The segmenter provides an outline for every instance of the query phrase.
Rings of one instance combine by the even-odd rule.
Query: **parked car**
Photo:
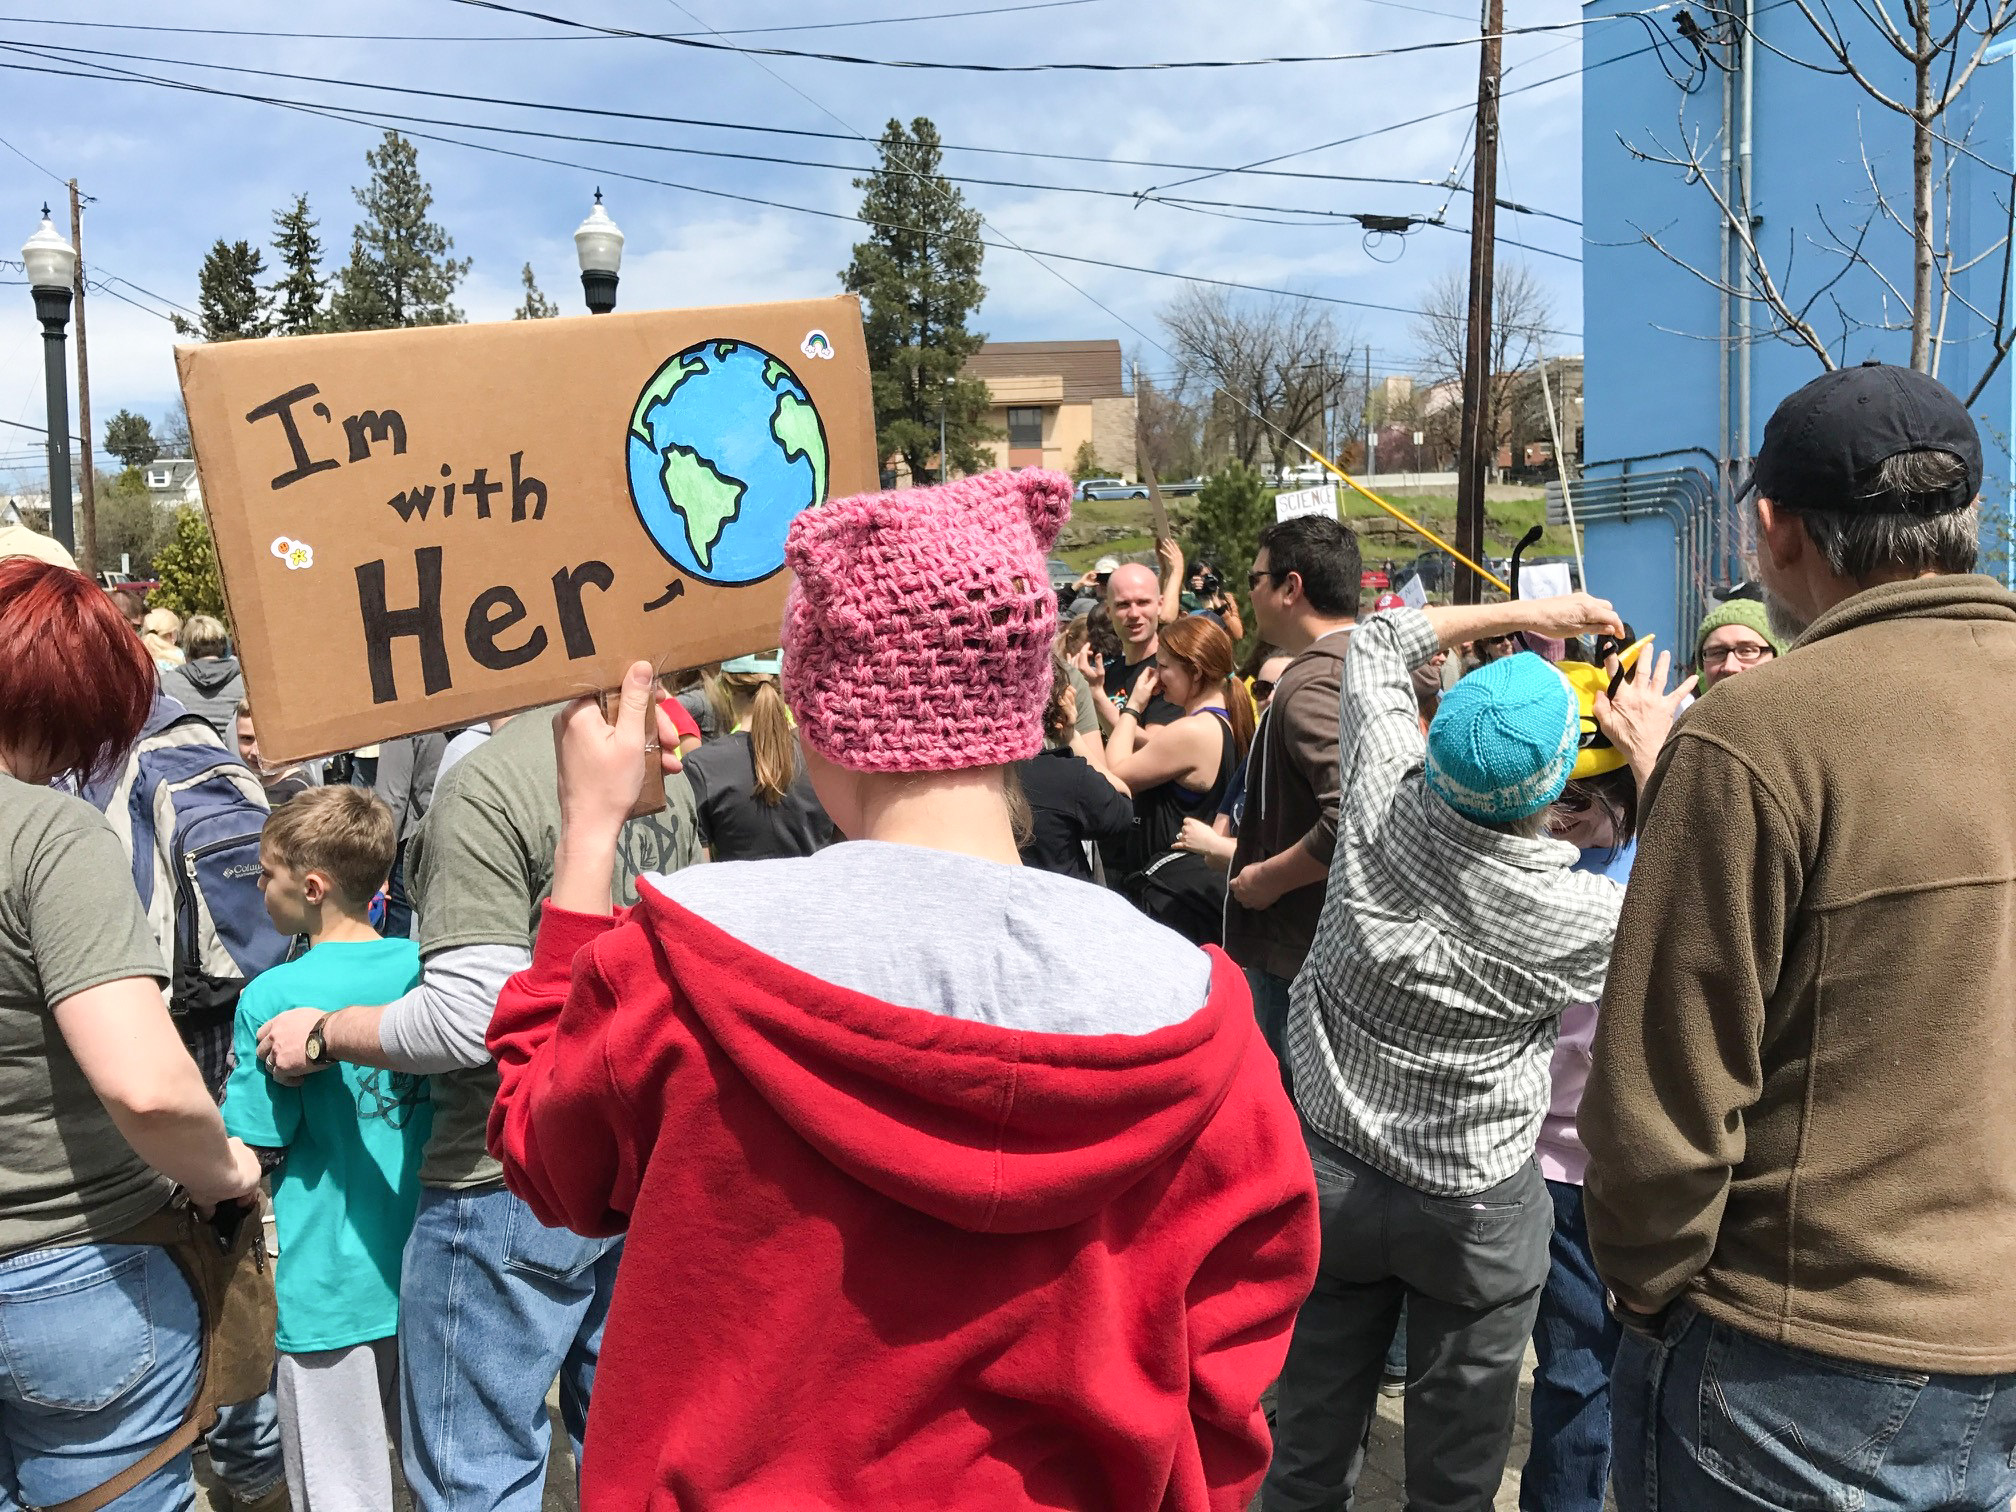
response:
[[[1119,478],[1096,478],[1085,480],[1079,484],[1074,492],[1074,497],[1079,500],[1147,499],[1150,495],[1145,484],[1129,483]]]
[[[1382,592],[1391,588],[1391,579],[1386,571],[1374,567],[1361,571],[1361,589]]]
[[[1047,561],[1048,580],[1050,587],[1061,595],[1071,592],[1075,587],[1081,574],[1061,559],[1052,558]]]
[[[1193,477],[1185,480],[1161,483],[1161,491],[1167,496],[1190,496],[1199,493],[1205,485],[1206,480],[1201,477]]]

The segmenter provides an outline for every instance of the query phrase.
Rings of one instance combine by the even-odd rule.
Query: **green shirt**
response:
[[[443,776],[425,820],[409,845],[405,870],[421,927],[419,946],[423,956],[467,945],[504,945],[531,950],[540,905],[550,889],[560,820],[551,708],[522,713]],[[493,1064],[433,1076],[436,1117],[419,1178],[427,1186],[460,1189],[499,1183],[503,1172],[486,1148],[487,1122],[499,1081]],[[619,904],[635,903],[638,875],[677,870],[701,860],[692,790],[683,774],[665,779],[666,807],[659,813],[627,822],[621,832],[613,890]]]
[[[140,906],[130,861],[105,819],[82,800],[0,775],[0,1256],[62,1242],[108,1238],[163,1207],[173,1189],[168,1179],[148,1167],[120,1135],[57,1028],[51,1007],[82,991],[124,978],[166,979],[159,948]]]
[[[345,1063],[310,1075],[298,1086],[285,1086],[268,1076],[256,1058],[258,1028],[283,1010],[305,1006],[329,1011],[398,999],[418,982],[420,953],[409,939],[318,944],[298,960],[270,969],[246,986],[238,1002],[235,1029],[236,1064],[227,1085],[223,1114],[228,1132],[251,1145],[288,1151],[272,1194],[280,1251],[275,1276],[279,1349],[295,1354],[347,1347],[396,1334],[401,1257],[418,1205],[418,1163],[433,1119],[426,1078]]]

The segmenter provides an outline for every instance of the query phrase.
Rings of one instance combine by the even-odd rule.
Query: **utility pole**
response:
[[[79,508],[77,524],[77,558],[81,571],[94,578],[98,569],[95,506],[95,473],[92,451],[92,425],[89,390],[85,295],[86,268],[81,249],[81,200],[76,179],[68,180],[72,234],[71,241],[78,254],[74,282],[79,421],[79,433],[81,438]]]
[[[1364,400],[1365,452],[1365,471],[1368,477],[1377,475],[1376,458],[1377,435],[1374,408],[1371,367],[1371,349],[1368,342],[1364,357],[1365,396]]]
[[[1485,421],[1490,405],[1495,246],[1496,175],[1499,150],[1499,103],[1503,21],[1502,0],[1484,0],[1472,192],[1473,203],[1466,354],[1459,448],[1456,545],[1474,561],[1483,561],[1486,484],[1491,439]],[[1458,603],[1480,603],[1483,580],[1458,564],[1454,595]]]

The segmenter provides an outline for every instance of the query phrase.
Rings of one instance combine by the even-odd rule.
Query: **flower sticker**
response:
[[[308,543],[284,536],[275,537],[269,549],[276,558],[283,560],[290,571],[306,569],[313,565],[313,547]]]
[[[800,350],[806,357],[830,360],[836,355],[831,342],[824,331],[816,328],[808,332],[800,345]]]

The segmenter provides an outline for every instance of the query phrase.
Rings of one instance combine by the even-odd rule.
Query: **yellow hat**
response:
[[[1598,776],[1623,768],[1629,761],[1625,753],[1615,748],[1597,726],[1594,714],[1598,693],[1613,691],[1611,674],[1603,667],[1587,663],[1563,661],[1556,668],[1577,698],[1580,727],[1580,752],[1570,775],[1572,780]],[[1619,653],[1620,673],[1630,671],[1652,640],[1648,635]]]

